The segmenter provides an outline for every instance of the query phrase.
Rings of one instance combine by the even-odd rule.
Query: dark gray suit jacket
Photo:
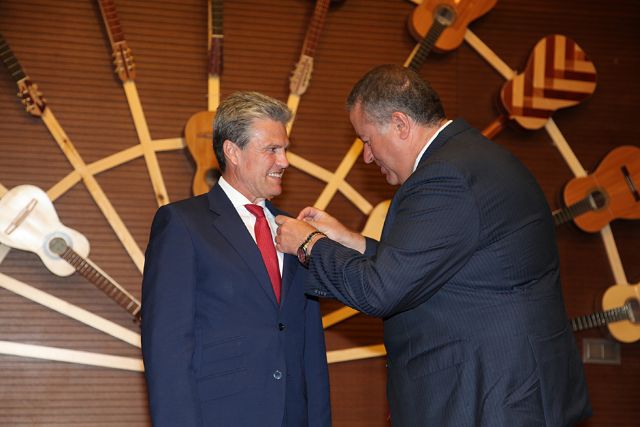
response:
[[[207,194],[161,207],[155,216],[146,255],[142,294],[142,348],[152,421],[155,427],[209,427],[302,426],[329,427],[331,423],[325,344],[318,301],[304,295],[303,285],[307,272],[292,255],[284,255],[281,304],[277,302],[259,250],[231,202],[218,185]],[[268,202],[267,207],[275,214],[281,214]]]
[[[314,295],[334,297],[364,313],[384,319],[385,344],[388,354],[388,396],[393,427],[452,426],[564,426],[573,424],[591,414],[581,361],[566,317],[559,277],[559,261],[549,207],[534,177],[513,155],[491,142],[462,120],[456,120],[444,129],[427,150],[418,167],[394,195],[379,242],[368,240],[365,256],[324,238],[313,247],[307,292]]]

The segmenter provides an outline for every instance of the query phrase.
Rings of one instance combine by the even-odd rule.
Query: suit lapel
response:
[[[239,255],[256,278],[259,285],[272,303],[277,307],[277,304],[271,283],[259,249],[247,230],[245,225],[239,216],[235,208],[219,185],[215,185],[208,194],[209,202],[209,207],[212,212],[212,226],[226,239],[229,244]]]

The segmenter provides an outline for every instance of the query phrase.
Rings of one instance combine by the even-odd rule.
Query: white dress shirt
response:
[[[233,187],[222,177],[219,177],[218,183],[232,203],[254,241],[256,241],[255,232],[254,230],[256,221],[256,217],[246,209],[245,205],[253,203],[245,197],[245,196]],[[263,208],[265,216],[268,222],[269,226],[275,246],[275,237],[278,226],[275,221],[275,218],[270,211],[266,208],[265,201],[262,201],[257,204]],[[276,249],[279,265],[280,274],[282,277],[284,254]]]

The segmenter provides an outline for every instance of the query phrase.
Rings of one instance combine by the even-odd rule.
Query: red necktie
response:
[[[280,303],[281,285],[281,278],[279,268],[279,264],[271,232],[262,207],[254,204],[247,204],[245,206],[249,212],[253,214],[256,218],[254,230],[256,241],[269,275],[276,298],[277,302]]]

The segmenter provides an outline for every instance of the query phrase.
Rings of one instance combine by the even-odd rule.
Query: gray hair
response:
[[[213,127],[213,147],[221,172],[225,172],[226,164],[223,148],[224,141],[229,140],[243,149],[249,141],[253,122],[257,119],[268,119],[286,124],[290,119],[292,115],[286,104],[278,100],[257,92],[243,91],[234,93],[221,102],[217,109]]]
[[[438,95],[428,82],[424,80],[415,72],[402,66],[389,64],[375,67],[364,75],[354,86],[347,99],[347,111],[351,111],[359,103],[365,116],[379,126],[384,126],[389,123],[392,113],[397,111],[405,113],[419,124],[432,126],[437,124],[445,118],[444,109]]]

